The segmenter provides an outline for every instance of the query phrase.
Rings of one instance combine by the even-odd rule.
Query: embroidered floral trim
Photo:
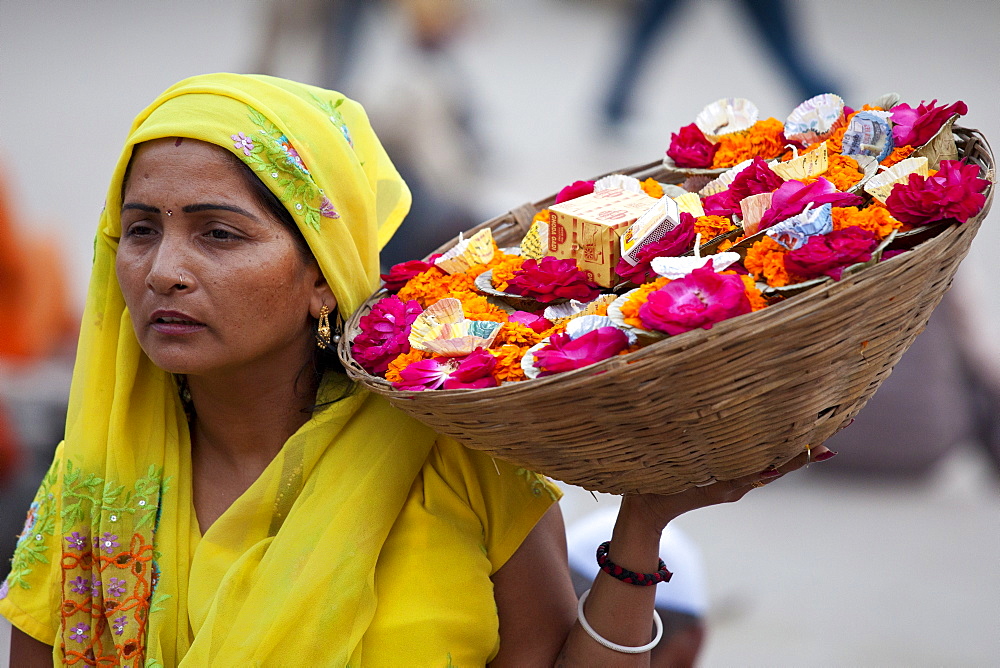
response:
[[[0,590],[0,600],[6,597],[10,587],[16,586],[26,590],[31,588],[28,579],[34,566],[40,563],[46,564],[50,563],[46,553],[49,548],[49,539],[54,535],[56,523],[54,496],[51,490],[58,477],[57,467],[54,463],[44,477],[34,500],[29,509],[24,528],[18,539],[15,553],[11,563],[11,570]]]
[[[288,207],[292,212],[311,228],[319,232],[320,218],[340,218],[331,201],[316,184],[298,152],[283,132],[257,110],[248,106],[250,119],[259,129],[248,136],[241,132],[231,135],[235,143],[234,147],[243,151],[244,160]]]
[[[63,480],[63,530],[73,528],[62,540],[63,601],[60,610],[63,633],[62,647],[65,663],[95,665],[143,665],[146,629],[150,614],[160,609],[169,596],[154,593],[159,574],[154,558],[153,537],[156,531],[161,497],[168,490],[170,479],[163,479],[162,470],[154,465],[129,489],[82,470],[67,462]],[[96,517],[117,524],[122,529],[101,531],[91,539],[88,534],[98,528],[90,524]]]
[[[313,99],[317,106],[327,114],[329,119],[341,132],[349,144],[353,149],[353,143],[349,129],[338,108],[345,102],[346,98],[342,97],[333,102],[322,99],[315,95],[312,95]]]

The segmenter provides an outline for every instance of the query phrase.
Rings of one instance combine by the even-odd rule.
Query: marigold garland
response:
[[[402,382],[401,371],[410,364],[428,359],[434,356],[430,353],[415,349],[411,349],[410,352],[400,354],[388,364],[388,368],[385,377],[389,382],[396,383]]]
[[[651,197],[658,199],[662,198],[664,195],[663,189],[660,183],[653,178],[650,177],[640,183],[643,191]]]
[[[649,294],[661,288],[671,281],[664,277],[660,277],[651,282],[642,285],[625,301],[621,307],[621,312],[626,324],[642,329],[646,329],[639,317],[639,310],[643,304],[647,301]]]
[[[727,168],[754,157],[760,157],[764,159],[773,159],[782,154],[785,149],[786,141],[783,132],[784,127],[782,122],[774,118],[769,118],[757,122],[747,130],[723,135],[718,138],[719,147],[713,160],[712,168]]]
[[[745,268],[758,280],[765,280],[767,284],[773,287],[781,287],[789,284],[791,279],[784,263],[784,257],[788,251],[770,237],[765,235],[762,239],[754,243],[748,251],[744,263]]]
[[[494,288],[501,292],[506,292],[509,281],[516,272],[520,270],[525,260],[522,256],[506,255],[492,268],[492,283]]]
[[[496,365],[493,371],[493,376],[499,383],[520,381],[527,379],[521,366],[521,361],[530,346],[521,346],[510,344],[506,344],[488,351],[496,358]]]
[[[880,164],[886,167],[891,167],[905,159],[909,158],[915,150],[915,147],[908,145],[895,147],[890,153]]]
[[[694,225],[696,234],[701,234],[701,238],[703,242],[736,229],[737,227],[730,219],[724,216],[714,215],[707,215],[696,218]]]
[[[856,207],[833,207],[832,212],[834,230],[841,230],[847,227],[859,227],[874,233],[882,240],[893,231],[902,228],[902,223],[894,218],[884,206],[869,206],[863,209]]]
[[[746,293],[751,305],[752,311],[758,311],[768,306],[768,303],[757,286],[753,276],[744,274],[740,276],[744,284]]]
[[[424,309],[442,298],[453,297],[461,299],[473,295],[475,276],[463,273],[450,275],[436,267],[434,267],[411,278],[400,290],[398,294],[403,301],[417,300]]]
[[[529,347],[536,344],[545,337],[522,323],[508,321],[503,324],[494,341],[494,345],[507,344],[511,344]]]
[[[805,183],[811,183],[821,176],[831,182],[840,192],[845,192],[863,179],[863,174],[856,159],[846,155],[836,154],[830,156],[828,168],[824,173],[802,180]]]

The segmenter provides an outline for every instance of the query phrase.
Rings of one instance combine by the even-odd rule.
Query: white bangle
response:
[[[641,646],[625,646],[619,645],[608,640],[599,635],[590,625],[586,619],[584,612],[584,604],[590,592],[589,588],[579,599],[578,608],[578,620],[585,631],[590,637],[603,646],[617,652],[629,654],[637,654],[647,652],[651,650],[658,644],[662,637],[663,629],[662,622],[656,610],[653,611],[653,619],[656,630],[656,634],[652,641],[645,645]]]

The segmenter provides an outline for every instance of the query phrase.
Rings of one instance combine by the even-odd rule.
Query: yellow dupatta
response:
[[[291,211],[345,314],[357,308],[378,284],[378,254],[409,209],[410,195],[374,134],[361,107],[337,93],[269,77],[216,74],[187,79],[170,88],[136,118],[112,180],[95,243],[94,263],[75,366],[65,440],[34,504],[11,571],[0,593],[0,611],[31,635],[53,644],[56,663],[142,666],[271,665],[293,656],[309,661],[321,637],[325,663],[359,666],[364,634],[375,612],[374,569],[380,550],[433,443],[435,434],[372,396],[359,391],[318,411],[288,442],[252,487],[198,540],[192,508],[188,425],[171,375],[153,366],[138,346],[115,274],[122,182],[134,145],[159,137],[184,136],[223,146],[249,165]],[[41,608],[58,608],[55,639],[40,612],[19,602],[18,593],[41,585],[47,578],[62,582],[60,601],[34,602]],[[340,396],[335,382],[320,391]],[[379,449],[372,449],[371,434],[378,433]]]

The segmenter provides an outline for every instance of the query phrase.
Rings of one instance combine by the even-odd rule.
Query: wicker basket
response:
[[[483,390],[406,392],[393,390],[385,380],[368,375],[350,356],[349,342],[357,333],[358,321],[384,293],[376,294],[348,321],[339,352],[350,376],[419,420],[473,448],[586,489],[614,493],[640,492],[671,493],[693,486],[750,474],[787,461],[811,445],[819,445],[848,423],[866,403],[927,322],[953,278],[992,202],[995,180],[994,159],[987,142],[977,131],[955,128],[960,155],[985,167],[991,181],[984,210],[966,224],[949,226],[914,249],[852,275],[795,296],[775,306],[662,340],[629,355],[615,357],[579,370]],[[513,210],[476,228],[491,227],[500,245],[516,243],[529,227],[533,214],[551,202],[551,198]],[[633,176],[662,178],[660,161],[628,170]]]

